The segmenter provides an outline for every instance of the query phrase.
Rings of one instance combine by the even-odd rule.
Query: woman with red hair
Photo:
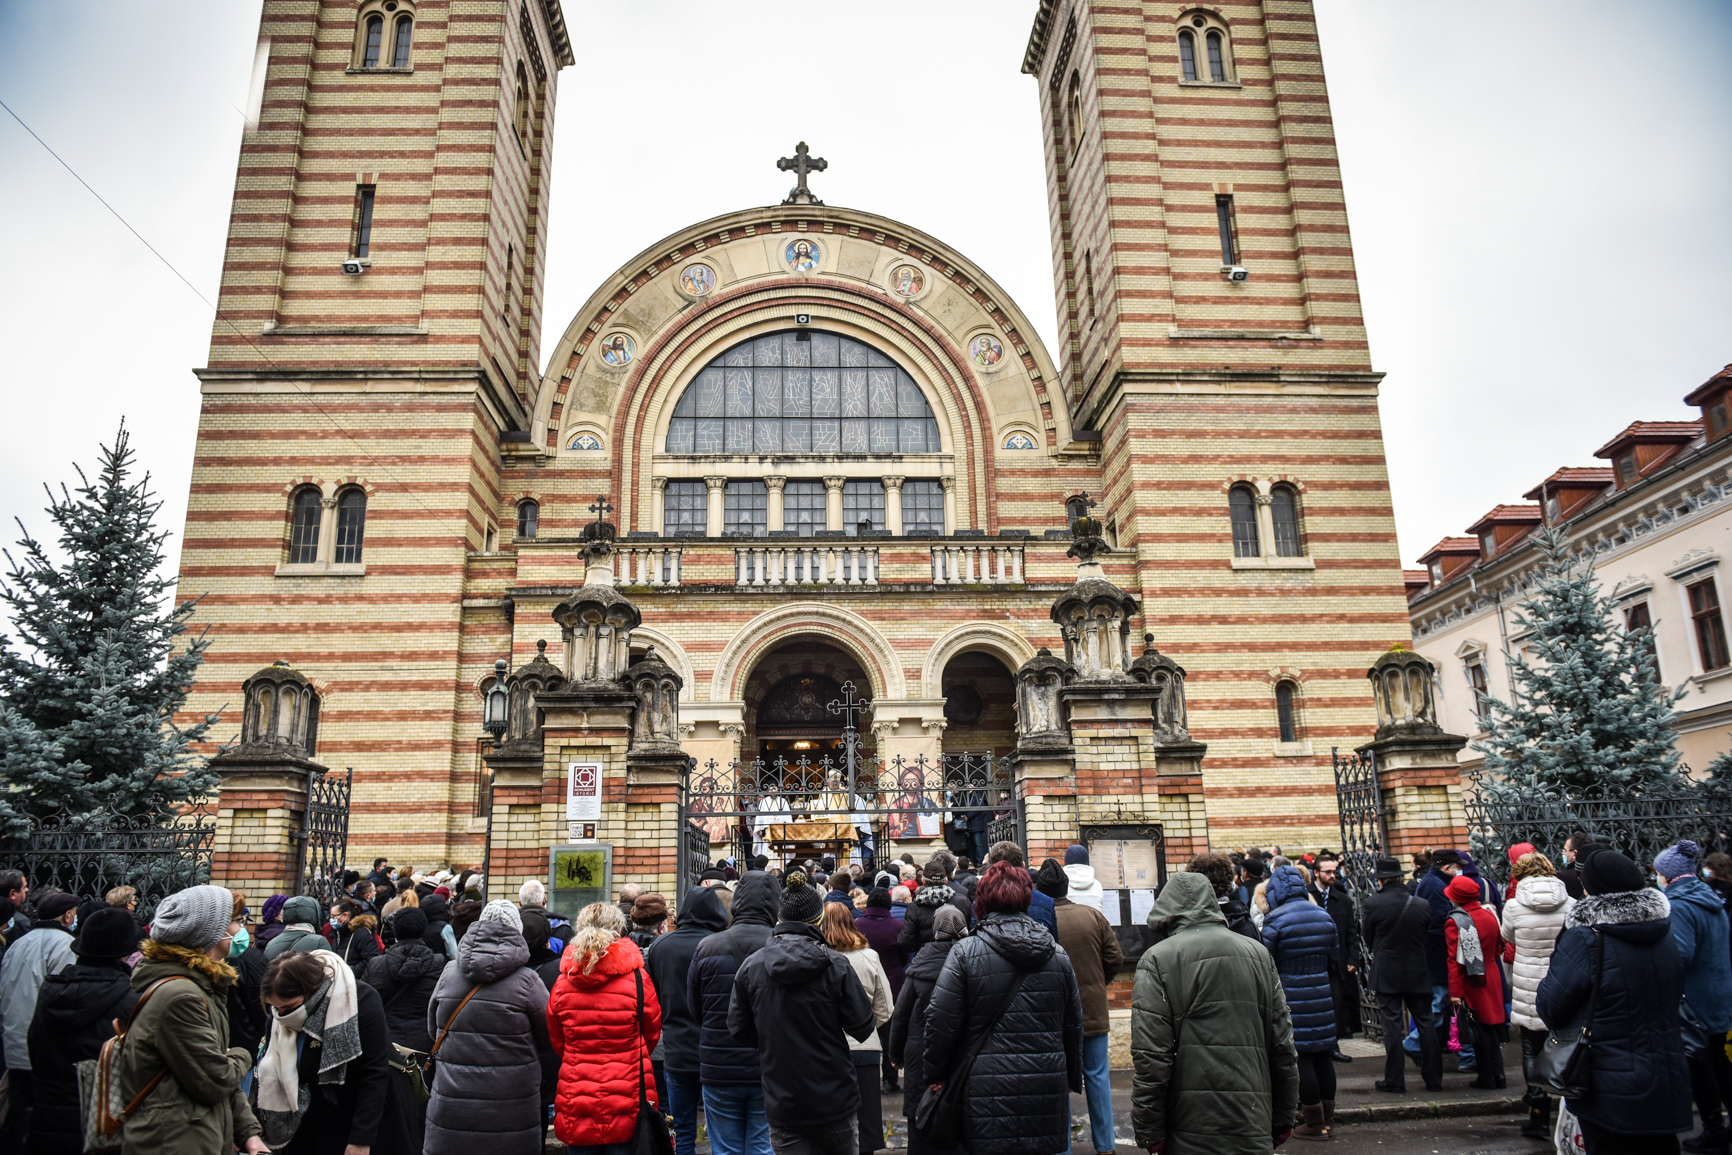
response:
[[[976,932],[953,947],[931,997],[926,1026],[924,1064],[929,1084],[939,1085],[966,1075],[963,1139],[967,1148],[1002,1155],[1047,1155],[1070,1150],[1070,1094],[1082,1091],[1083,1023],[1079,989],[1067,955],[1059,951],[1051,934],[1027,914],[1034,883],[1027,871],[1000,860],[985,870],[975,889]],[[967,1072],[957,1069],[972,1054]]]

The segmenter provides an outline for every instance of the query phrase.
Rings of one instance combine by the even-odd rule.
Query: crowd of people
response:
[[[1071,1094],[1085,1096],[1094,1151],[1115,1151],[1107,992],[1127,961],[1083,845],[1032,870],[1016,843],[996,843],[978,868],[944,850],[875,868],[722,860],[673,907],[635,884],[566,918],[552,911],[540,881],[489,902],[476,872],[392,872],[386,859],[335,880],[336,901],[272,894],[254,915],[246,895],[206,884],[169,894],[143,920],[130,887],[93,898],[31,891],[18,872],[0,872],[0,1037],[8,1073],[2,1155],[81,1155],[88,1130],[77,1071],[121,1031],[111,1068],[125,1154],[534,1155],[553,1137],[575,1155],[634,1153],[646,1110],[667,1115],[678,1155],[695,1150],[701,1109],[714,1155],[855,1155],[888,1147],[883,1094],[900,1091],[909,1151],[1045,1155],[1071,1151]],[[1528,1111],[1522,1134],[1552,1141],[1554,1100],[1535,1072],[1548,1039],[1572,1039],[1591,1023],[1585,1090],[1563,1104],[1588,1155],[1675,1151],[1698,1110],[1704,1123],[1685,1150],[1727,1152],[1732,1014],[1731,859],[1680,841],[1643,868],[1580,832],[1556,864],[1526,843],[1509,848],[1510,883],[1496,887],[1462,851],[1435,850],[1411,865],[1377,859],[1374,892],[1357,910],[1333,855],[1200,854],[1158,889],[1131,992],[1131,1122],[1136,1144],[1152,1152],[1271,1151],[1291,1138],[1331,1139],[1342,1040],[1359,1031],[1360,983],[1374,995],[1387,1053],[1377,1090],[1402,1095],[1411,1061],[1427,1090],[1442,1089],[1446,1054],[1483,1089],[1507,1087],[1502,1047],[1518,1030]]]

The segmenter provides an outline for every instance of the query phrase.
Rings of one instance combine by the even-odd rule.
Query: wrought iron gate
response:
[[[315,897],[328,906],[342,890],[336,877],[345,867],[353,769],[347,769],[341,777],[327,771],[315,771],[309,776],[303,829],[298,836],[302,842],[300,863],[295,893]]]
[[[110,889],[125,885],[136,889],[140,916],[148,920],[160,900],[175,891],[209,881],[217,825],[200,807],[183,812],[126,813],[106,806],[96,812],[78,813],[62,810],[37,822],[27,833],[0,841],[0,864],[22,871],[33,892],[57,889],[81,896],[103,897]]]
[[[842,757],[831,757],[689,763],[678,798],[681,845],[680,897],[715,856],[729,854],[745,861],[760,854],[777,858],[796,845],[846,852],[877,867],[890,841],[932,841],[965,834],[973,844],[1021,833],[1021,808],[1015,796],[1008,762],[989,753],[946,754],[935,762],[923,756],[882,761],[863,748],[855,720],[871,707],[848,681],[828,709],[844,719]]]
[[[1354,902],[1354,909],[1362,915],[1365,901],[1375,892],[1375,859],[1384,854],[1387,843],[1386,816],[1378,780],[1374,753],[1342,753],[1338,748],[1332,751],[1342,845],[1339,874]],[[1371,954],[1362,947],[1362,959],[1359,974],[1361,1017],[1366,1039],[1380,1042],[1382,1034],[1375,996],[1366,980]],[[1355,918],[1351,934],[1359,935],[1359,918]]]

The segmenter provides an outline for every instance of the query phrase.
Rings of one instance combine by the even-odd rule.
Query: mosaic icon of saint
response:
[[[819,249],[811,240],[799,239],[790,243],[786,250],[786,258],[788,263],[795,271],[804,272],[812,271],[818,262],[819,256]]]
[[[971,358],[982,367],[990,368],[998,363],[1002,357],[1002,346],[997,340],[989,335],[983,334],[971,341]]]
[[[631,339],[623,334],[616,334],[603,342],[601,352],[603,359],[609,366],[620,367],[629,363],[635,353],[634,344]]]
[[[913,266],[904,265],[898,267],[893,274],[893,290],[903,296],[911,297],[918,294],[924,288],[924,279],[918,271]]]
[[[681,279],[684,290],[690,295],[700,296],[710,292],[714,285],[714,273],[705,265],[690,265],[683,270]]]

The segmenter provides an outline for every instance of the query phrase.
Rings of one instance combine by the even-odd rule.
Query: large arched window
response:
[[[1212,13],[1197,11],[1184,16],[1177,34],[1181,80],[1187,82],[1230,83],[1235,81],[1230,33],[1223,22]]]
[[[1300,537],[1296,494],[1292,487],[1287,485],[1276,485],[1271,492],[1271,512],[1275,554],[1280,557],[1300,557],[1303,553]]]
[[[1235,557],[1252,558],[1261,556],[1254,489],[1247,485],[1234,485],[1229,492],[1229,507]]]
[[[296,492],[292,504],[290,542],[288,560],[291,565],[309,565],[318,563],[322,509],[321,493],[318,489],[309,487]]]
[[[337,524],[335,548],[333,560],[335,564],[359,564],[362,560],[366,511],[366,495],[361,489],[351,488],[340,493],[337,502]]]
[[[942,450],[938,426],[927,400],[910,375],[882,352],[858,340],[822,331],[790,330],[745,341],[722,353],[701,370],[674,407],[665,443],[670,454],[729,454],[934,453]]]

